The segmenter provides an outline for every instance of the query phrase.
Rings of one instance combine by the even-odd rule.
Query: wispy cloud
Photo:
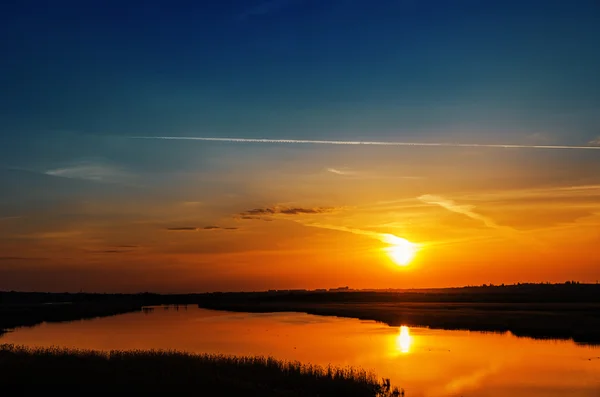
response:
[[[422,195],[417,198],[426,204],[437,205],[449,211],[464,215],[470,218],[481,222],[488,227],[499,231],[501,235],[512,240],[522,244],[526,244],[530,247],[541,250],[545,250],[547,247],[534,236],[528,235],[521,231],[509,226],[501,225],[497,224],[494,220],[475,211],[474,210],[475,207],[471,205],[464,205],[458,204],[451,200],[435,195]]]
[[[307,140],[285,139],[245,138],[196,137],[166,136],[136,136],[129,138],[136,139],[178,140],[206,141],[240,143],[284,144],[303,144],[326,145],[354,145],[377,146],[402,146],[425,147],[490,148],[512,148],[535,149],[597,150],[600,150],[600,146],[553,145],[535,145],[513,144],[489,144],[467,143],[451,143],[413,142],[375,141],[353,141],[331,140]]]
[[[0,221],[8,221],[12,220],[19,219],[22,217],[20,216],[9,216],[5,217],[0,217]]]
[[[65,178],[85,180],[108,183],[124,183],[130,176],[130,175],[118,167],[112,165],[97,163],[83,162],[60,168],[55,168],[44,171],[46,175]]]
[[[32,257],[12,256],[0,256],[0,261],[12,261],[31,260],[44,260],[49,258],[39,257]]]
[[[68,230],[66,231],[52,231],[48,232],[34,233],[27,237],[46,239],[69,239],[84,235],[83,231],[77,230]]]
[[[452,200],[447,199],[439,196],[433,195],[423,195],[418,197],[418,199],[427,204],[438,205],[452,212],[462,214],[470,218],[483,222],[488,227],[497,229],[502,227],[497,224],[491,219],[474,211],[474,206],[470,205],[461,205],[456,203]]]
[[[224,227],[213,225],[207,225],[209,226],[199,227],[190,226],[178,227],[170,227],[166,228],[167,231],[186,232],[193,232],[201,230],[235,230],[239,229],[236,227]]]
[[[565,199],[583,197],[588,197],[592,199],[597,196],[600,196],[600,185],[595,185],[592,184],[588,185],[556,186],[511,190],[505,190],[493,192],[473,192],[459,196],[464,199],[482,201],[498,201],[520,200],[541,198],[552,199]]]
[[[333,168],[327,168],[326,171],[338,175],[351,176],[356,175],[356,172],[355,172],[348,170],[339,169]]]
[[[594,139],[588,142],[588,146],[589,145],[593,147],[600,147],[600,136],[599,136]]]
[[[358,235],[364,236],[378,240],[388,244],[397,244],[401,238],[392,234],[386,233],[381,233],[373,231],[355,228],[351,228],[347,227],[320,223],[298,221],[298,223],[308,227],[312,227],[345,232]]]
[[[238,230],[238,227],[223,227],[214,225],[210,225],[202,228],[204,230]]]
[[[264,15],[276,12],[281,10],[296,3],[303,1],[301,0],[272,0],[270,1],[262,2],[246,10],[242,13],[237,16],[237,19],[243,20],[256,16]]]
[[[252,219],[252,217],[256,217],[280,214],[285,215],[319,214],[324,213],[328,213],[334,211],[334,208],[328,207],[296,207],[274,206],[271,207],[259,208],[249,210],[244,212],[239,215],[245,217],[251,217],[243,219]]]
[[[90,252],[96,253],[115,254],[125,253],[132,252],[132,250],[101,250],[97,251],[92,251]]]
[[[412,180],[423,179],[419,176],[393,175],[389,175],[357,171],[347,169],[331,168],[331,167],[325,169],[327,172],[349,178],[370,179],[368,180],[379,179],[395,179]]]

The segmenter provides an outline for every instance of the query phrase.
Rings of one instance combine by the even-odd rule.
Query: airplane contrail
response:
[[[193,137],[183,136],[135,136],[129,138],[137,139],[176,140],[209,141],[214,142],[247,143],[287,144],[339,145],[361,145],[384,146],[406,146],[429,147],[458,147],[481,148],[515,148],[538,149],[577,149],[600,150],[600,146],[581,146],[559,145],[533,145],[511,144],[487,144],[465,143],[440,143],[418,142],[371,141],[353,141],[331,140],[310,140],[288,139],[248,138]]]

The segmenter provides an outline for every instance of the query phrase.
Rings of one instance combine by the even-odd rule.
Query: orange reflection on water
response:
[[[253,314],[209,311],[190,306],[187,310],[158,308],[150,313],[132,313],[112,317],[66,323],[43,324],[33,328],[19,328],[0,337],[0,343],[103,349],[172,349],[203,353],[219,353],[243,355],[269,355],[282,359],[322,365],[357,366],[372,370],[379,376],[390,378],[394,384],[404,388],[409,397],[453,397],[458,396],[499,397],[600,397],[600,347],[577,346],[571,341],[534,340],[505,334],[488,334],[464,331],[448,331],[414,327],[389,327],[380,323],[333,317],[321,317],[298,313]]]
[[[401,326],[399,330],[399,334],[396,338],[396,345],[397,351],[404,354],[410,352],[412,342],[412,338],[410,334],[409,328],[406,326]]]

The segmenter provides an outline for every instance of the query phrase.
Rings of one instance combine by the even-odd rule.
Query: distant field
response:
[[[29,395],[34,392],[53,393],[60,395],[119,395],[210,396],[227,397],[231,396],[292,397],[342,396],[347,397],[389,397],[401,395],[389,383],[362,369],[330,367],[326,368],[295,362],[286,362],[264,357],[242,357],[218,355],[200,355],[177,352],[159,351],[112,351],[108,353],[53,348],[43,349],[33,349],[0,344],[0,390],[8,396],[18,395]]]
[[[146,305],[175,304],[198,304],[201,308],[249,312],[271,312],[294,311],[320,315],[329,315],[380,321],[392,326],[407,325],[437,328],[503,332],[510,331],[516,335],[538,338],[572,339],[580,344],[600,344],[600,284],[581,284],[568,282],[563,284],[527,284],[419,290],[375,291],[346,291],[330,292],[297,290],[285,291],[164,295],[147,293],[139,294],[68,294],[0,292],[0,330],[33,325],[46,321],[67,321],[137,311]]]
[[[392,326],[408,325],[455,330],[462,329],[467,330],[500,332],[509,331],[516,335],[540,338],[572,339],[580,344],[600,344],[600,285],[572,285],[568,284],[542,285],[491,286],[440,290],[400,292],[366,292],[356,291],[333,293],[310,293],[214,294],[199,303],[200,307],[221,310],[252,312],[272,312],[293,311],[319,315],[328,315],[380,321]]]

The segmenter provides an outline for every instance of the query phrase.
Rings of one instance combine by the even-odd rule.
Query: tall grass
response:
[[[138,394],[229,396],[307,396],[388,397],[401,395],[399,391],[391,387],[388,380],[379,380],[374,373],[353,367],[328,367],[277,360],[271,357],[204,354],[195,354],[177,351],[151,350],[112,351],[108,352],[59,348],[33,348],[5,344],[0,346],[0,395],[12,395],[40,390],[46,393],[56,391],[64,395],[73,393]]]

